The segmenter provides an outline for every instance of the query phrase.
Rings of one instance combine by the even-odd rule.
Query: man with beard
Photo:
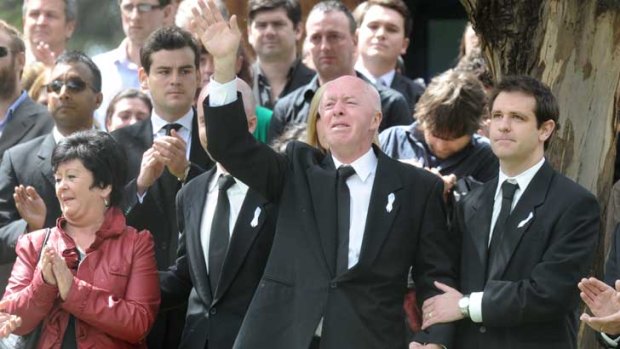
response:
[[[45,108],[31,100],[27,93],[21,89],[20,80],[25,62],[25,46],[17,29],[11,26],[4,21],[0,20],[0,159],[6,150],[15,145],[32,139],[49,132],[53,126],[53,122]]]
[[[29,64],[33,62],[38,61],[49,67],[52,67],[56,58],[66,50],[66,44],[73,34],[77,21],[77,0],[24,0],[22,9],[23,19],[23,29],[26,40],[26,63]]]
[[[48,96],[48,108],[54,121],[52,132],[15,146],[5,152],[0,167],[0,264],[13,263],[16,257],[15,246],[18,239],[23,234],[46,227],[53,227],[61,212],[55,193],[54,179],[51,164],[51,154],[58,141],[78,131],[93,129],[93,112],[101,104],[101,76],[99,70],[89,57],[80,52],[69,52],[61,55],[50,73],[50,82],[47,86]],[[3,293],[9,274],[0,274],[0,286]]]

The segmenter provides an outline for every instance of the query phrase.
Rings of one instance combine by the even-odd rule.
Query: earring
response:
[[[109,201],[107,199],[103,199],[105,207],[107,208],[111,205],[109,205]]]

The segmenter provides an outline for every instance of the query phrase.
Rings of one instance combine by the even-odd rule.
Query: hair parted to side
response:
[[[171,50],[182,49],[188,47],[194,52],[194,64],[196,69],[198,69],[200,65],[200,51],[198,42],[189,31],[173,26],[159,28],[148,36],[140,52],[140,58],[141,64],[147,75],[150,73],[150,67],[152,63],[152,55],[157,52],[163,50]]]
[[[397,12],[402,16],[404,25],[404,34],[406,38],[410,37],[413,27],[413,19],[409,10],[407,6],[404,1],[400,0],[368,0],[361,3],[357,6],[353,12],[353,15],[356,21],[358,27],[360,27],[363,22],[365,16],[371,6],[375,5],[384,7],[393,10]]]
[[[294,27],[297,27],[301,20],[302,13],[300,3],[296,0],[248,0],[248,11],[247,13],[248,23],[252,23],[254,20],[257,14],[263,11],[267,11],[281,9],[285,10],[288,18],[292,22]]]

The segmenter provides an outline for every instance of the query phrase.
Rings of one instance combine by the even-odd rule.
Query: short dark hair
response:
[[[294,27],[297,27],[301,20],[301,6],[297,0],[248,0],[248,12],[247,16],[250,24],[253,21],[257,14],[263,11],[282,9],[286,11],[287,16],[292,22]]]
[[[423,126],[434,135],[441,138],[452,139],[474,134],[481,127],[481,121],[486,105],[486,95],[482,85],[474,75],[466,72],[451,69],[433,78],[416,105],[415,118],[425,125]]]
[[[109,185],[111,186],[109,205],[118,207],[123,199],[124,187],[127,175],[127,159],[124,150],[114,139],[109,133],[101,131],[91,130],[74,133],[58,142],[52,153],[52,168],[55,173],[60,164],[73,160],[78,160],[93,174],[93,181],[91,188],[95,187],[104,188]]]
[[[158,0],[159,6],[163,7],[169,5],[171,2],[171,0]],[[117,0],[118,4],[121,5],[119,4],[123,1],[121,0]]]
[[[310,11],[308,16],[314,12],[328,13],[329,12],[341,12],[346,16],[349,23],[349,29],[351,34],[354,35],[357,28],[357,25],[353,16],[350,10],[341,1],[335,0],[325,0],[327,1],[322,1],[314,5]]]
[[[78,9],[77,0],[63,0],[65,4],[65,9],[64,13],[66,21],[69,22],[74,21],[77,19]],[[28,8],[27,6],[28,0],[24,0],[23,2],[22,11],[22,15],[25,16],[27,12]]]
[[[72,65],[73,64],[78,63],[82,64],[90,70],[92,77],[92,87],[95,92],[101,92],[102,80],[101,73],[99,69],[89,56],[80,51],[69,51],[65,52],[58,57],[55,62],[55,66],[62,64]]]
[[[110,101],[107,108],[106,113],[105,124],[109,121],[114,113],[116,108],[116,104],[120,101],[124,99],[131,99],[136,98],[141,100],[148,108],[150,113],[152,110],[152,104],[151,100],[148,95],[141,91],[133,88],[122,90],[113,97]]]
[[[494,102],[498,95],[502,92],[519,92],[531,96],[535,99],[536,104],[534,112],[537,120],[537,126],[540,127],[545,121],[552,120],[555,122],[555,127],[554,132],[560,129],[559,118],[559,107],[555,97],[547,85],[532,77],[523,75],[504,77],[495,87],[490,96],[490,109],[492,110]],[[550,136],[545,142],[545,150],[552,136]]]
[[[368,10],[371,6],[375,5],[380,6],[391,9],[397,12],[401,15],[403,19],[404,29],[404,34],[407,39],[410,35],[413,27],[413,20],[409,10],[407,6],[404,1],[400,0],[368,0],[358,5],[354,12],[354,16],[356,20],[358,28],[361,25]]]
[[[150,71],[150,67],[152,63],[152,54],[162,50],[171,50],[182,49],[189,46],[194,53],[194,64],[196,69],[198,69],[200,65],[200,52],[199,45],[195,38],[187,31],[175,26],[161,27],[149,35],[140,51],[140,60],[143,68],[148,75]]]

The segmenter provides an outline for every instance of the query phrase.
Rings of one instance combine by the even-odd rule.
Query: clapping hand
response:
[[[46,214],[46,207],[45,203],[34,187],[20,185],[15,188],[13,196],[15,202],[16,208],[22,219],[26,221],[28,225],[28,231],[32,231],[42,229],[44,225]]]
[[[580,296],[594,316],[585,313],[581,315],[580,319],[593,329],[597,331],[615,335],[620,334],[620,279],[615,282],[615,289],[601,281],[592,277],[586,279],[582,279],[578,286],[581,292]]]
[[[4,302],[0,302],[0,338],[4,338],[10,334],[21,325],[21,318],[17,316],[9,314],[4,311],[6,306]]]

